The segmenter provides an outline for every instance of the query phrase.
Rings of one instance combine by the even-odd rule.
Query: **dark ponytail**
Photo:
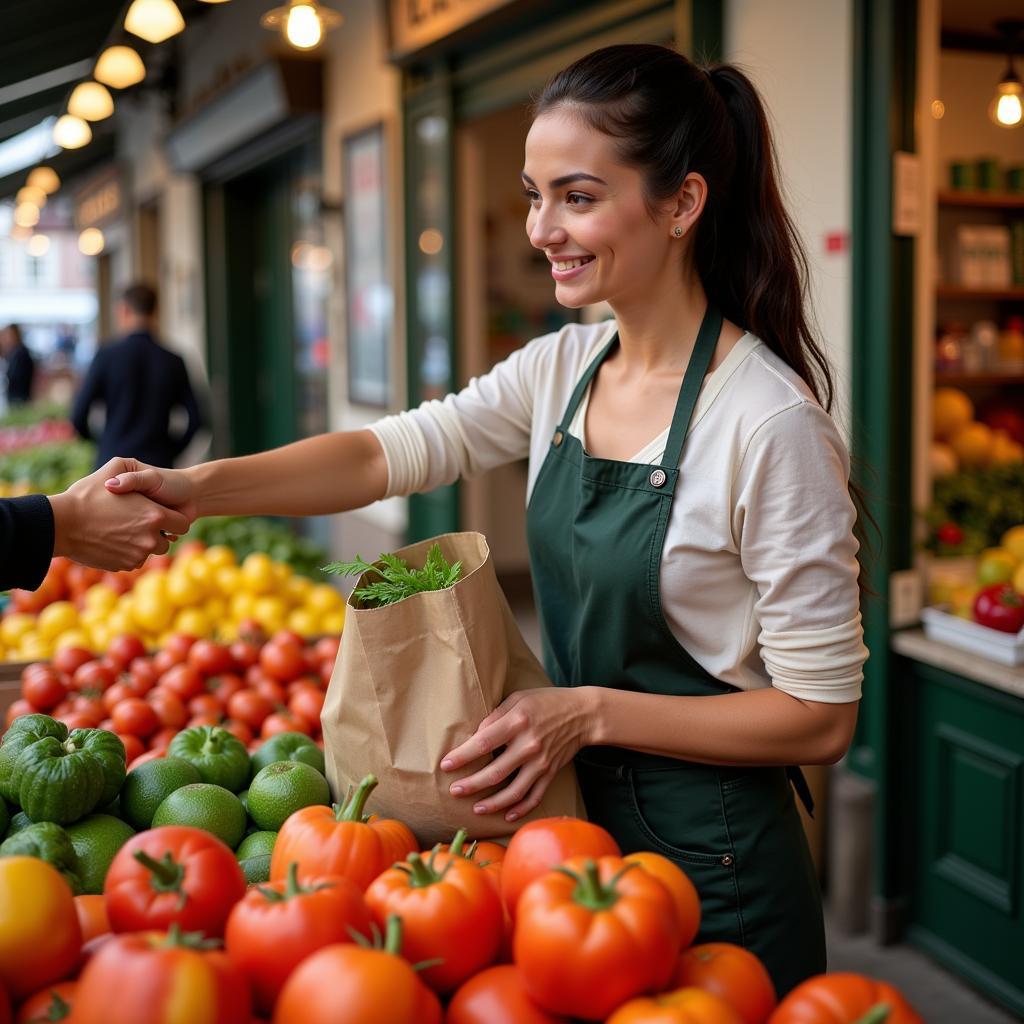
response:
[[[668,47],[648,44],[606,46],[587,55],[552,77],[534,104],[534,117],[558,107],[569,107],[589,125],[614,139],[622,162],[643,171],[649,210],[675,194],[689,172],[701,173],[708,186],[707,201],[696,230],[694,258],[706,294],[726,318],[760,339],[801,377],[825,410],[831,412],[835,394],[833,373],[807,319],[808,267],[802,244],[782,200],[772,136],[765,108],[753,84],[739,69],[726,63],[702,68]],[[863,553],[867,547],[863,528],[864,503],[855,484],[850,487],[859,511],[856,532]],[[860,583],[865,587],[863,559]]]

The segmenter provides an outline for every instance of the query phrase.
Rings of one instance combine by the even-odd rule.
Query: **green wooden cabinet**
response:
[[[912,858],[909,883],[910,915],[907,938],[1012,1010],[1024,1014],[1024,721],[1024,699],[910,659],[897,659],[900,682],[916,711],[912,747],[908,754],[908,855]]]

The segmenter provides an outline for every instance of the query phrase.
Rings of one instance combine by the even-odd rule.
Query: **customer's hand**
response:
[[[192,482],[184,471],[152,467],[135,459],[112,460],[121,464],[116,474],[112,473],[106,483],[107,490],[118,495],[127,495],[134,492],[167,507],[178,511],[188,518],[190,525],[197,516],[196,496]]]
[[[94,567],[115,571],[136,568],[151,554],[162,554],[167,551],[171,540],[186,532],[192,520],[181,511],[167,508],[139,494],[115,495],[105,485],[110,478],[130,469],[129,460],[113,459],[89,476],[78,481],[62,493],[49,498],[55,522],[55,553]]]

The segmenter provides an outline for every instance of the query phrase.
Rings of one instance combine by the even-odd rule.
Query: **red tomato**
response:
[[[122,732],[117,734],[124,745],[126,754],[126,763],[131,763],[138,757],[145,753],[146,749],[145,743],[138,736],[128,733]]]
[[[146,738],[156,732],[160,725],[160,720],[154,708],[143,699],[133,697],[121,701],[114,706],[111,711],[111,716],[116,732],[128,733],[142,738]]]
[[[73,898],[82,934],[82,943],[84,944],[97,936],[111,932],[104,897],[100,895],[81,895]]]
[[[568,1018],[553,1015],[537,1006],[526,993],[518,970],[512,965],[501,965],[488,968],[466,981],[453,996],[448,1008],[445,1024],[569,1024]]]
[[[104,707],[107,712],[111,712],[115,706],[125,700],[136,696],[130,685],[126,681],[115,683],[103,692],[101,700]]]
[[[340,645],[340,637],[323,637],[316,642],[313,649],[316,657],[320,662],[329,662],[332,667],[337,659],[337,656]]]
[[[205,691],[205,685],[202,675],[188,664],[180,664],[175,666],[162,676],[160,680],[160,685],[174,691],[181,699],[186,701]]]
[[[652,996],[643,996],[629,1000],[618,1007],[607,1020],[607,1024],[647,1024],[654,1021],[679,1023],[696,1022],[703,1024],[743,1024],[743,1020],[729,1004],[711,993],[698,988],[682,988]]]
[[[145,646],[138,637],[130,634],[122,634],[113,638],[108,646],[106,654],[107,658],[119,666],[120,671],[124,671],[130,666],[134,659],[143,657],[147,654]]]
[[[70,701],[70,712],[83,715],[93,720],[94,725],[98,725],[104,718],[107,711],[100,696],[90,696],[84,693],[80,693]]]
[[[244,723],[254,730],[258,730],[264,721],[273,711],[273,705],[264,697],[254,691],[247,689],[243,689],[234,694],[229,698],[227,706],[228,716]]]
[[[185,932],[202,931],[211,936],[222,936],[227,917],[233,905],[245,895],[245,877],[232,851],[216,837],[201,829],[182,826],[163,826],[140,833],[129,840],[114,857],[104,882],[104,893],[111,927],[115,932],[136,931],[152,928],[164,929],[176,922]]]
[[[701,915],[699,894],[687,875],[672,861],[658,853],[646,851],[627,855],[624,859],[631,863],[635,863],[661,881],[672,894],[680,924],[680,944],[683,949],[690,946],[699,930]],[[678,981],[680,986],[698,983],[689,981]]]
[[[417,852],[409,855],[407,865],[398,864],[379,875],[366,889],[366,903],[379,927],[385,927],[389,916],[398,915],[403,925],[403,955],[413,963],[437,959],[440,963],[423,968],[422,979],[439,993],[451,992],[470,977],[495,961],[505,932],[501,899],[492,883],[480,868],[463,858],[452,858],[437,872]],[[473,935],[473,942],[466,942],[466,935]]]
[[[250,618],[239,620],[237,632],[242,641],[256,645],[258,647],[262,645],[266,639],[266,635],[261,624],[257,620]]]
[[[287,880],[250,888],[243,899],[231,911],[225,931],[225,948],[228,955],[243,971],[251,982],[257,1008],[270,1012],[289,975],[306,957],[328,944],[353,942],[352,929],[367,938],[371,938],[371,917],[359,888],[348,879],[340,876],[323,876],[305,879],[300,885],[297,875],[297,865],[292,862]]]
[[[220,717],[223,711],[223,706],[216,696],[209,693],[202,693],[189,700],[187,705],[189,713],[194,716],[204,714],[211,714]]]
[[[177,633],[168,637],[163,646],[164,649],[175,653],[180,653],[183,659],[186,658],[191,648],[196,641],[196,638],[186,634]]]
[[[177,665],[184,663],[188,652],[173,651],[165,648],[158,651],[153,658],[153,665],[159,679]]]
[[[161,758],[166,757],[166,747],[162,748],[153,748],[140,755],[127,765],[127,770],[130,771],[139,766],[150,761]]]
[[[53,1021],[69,1020],[74,1004],[78,981],[62,981],[41,989],[19,1004],[15,1024],[46,1024]]]
[[[21,686],[22,695],[33,707],[35,711],[46,712],[56,707],[67,695],[67,689],[60,681],[55,671],[51,669],[47,672],[37,672],[28,674],[23,680]]]
[[[334,669],[334,665],[329,662],[325,661],[320,664],[319,674],[324,688],[326,689],[329,684],[333,674]]]
[[[220,723],[221,727],[232,734],[248,747],[253,741],[253,731],[243,722],[230,719],[225,719]]]
[[[80,666],[72,676],[72,688],[79,690],[91,690],[104,691],[114,684],[117,674],[108,666],[99,661],[91,661]]]
[[[234,673],[221,673],[206,680],[207,692],[216,698],[222,708],[226,708],[229,698],[235,693],[243,689],[244,685],[242,678]]]
[[[136,1024],[177,1021],[193,1024],[251,1024],[251,998],[245,978],[222,951],[203,949],[196,937],[174,932],[168,935],[147,930],[138,934],[120,935],[107,942],[89,961],[82,973],[75,997],[74,1024]]]
[[[13,702],[7,709],[5,716],[5,725],[8,729],[15,719],[21,715],[37,713],[35,708],[28,701],[23,698],[19,698]]]
[[[285,641],[273,641],[264,646],[260,653],[259,667],[269,676],[280,682],[287,682],[299,676],[305,669],[305,661],[301,646]]]
[[[697,945],[683,951],[677,963],[671,984],[673,988],[680,987],[697,987],[717,996],[732,1006],[745,1024],[762,1024],[775,1008],[777,1001],[774,985],[765,967],[755,955],[742,947],[727,943],[714,942]]]
[[[299,648],[300,650],[304,648],[305,644],[304,638],[294,631],[286,629],[282,629],[275,632],[271,638],[269,643],[276,644],[287,644]]]
[[[289,698],[288,707],[293,714],[308,721],[312,727],[319,728],[320,717],[325,697],[324,692],[318,689],[314,690],[307,686],[302,686]]]
[[[73,677],[75,671],[82,665],[95,660],[95,655],[86,649],[75,647],[65,647],[55,653],[52,662],[54,669]]]
[[[600,826],[571,817],[541,819],[527,823],[516,832],[509,843],[502,869],[502,897],[509,913],[515,918],[515,908],[520,895],[530,882],[571,857],[587,857],[618,856],[619,848],[612,836]]]
[[[266,739],[284,732],[300,732],[306,735],[311,735],[314,727],[303,718],[295,715],[286,709],[279,712],[275,712],[266,717],[261,726],[260,733],[261,737]]]
[[[57,720],[62,722],[69,730],[95,728],[97,723],[93,716],[83,714],[75,712],[58,716]]]
[[[159,676],[151,659],[147,657],[140,657],[132,660],[129,667],[131,676],[138,686],[146,686],[146,692],[157,684]]]
[[[163,727],[149,739],[150,749],[158,748],[165,751],[180,730],[173,727]]]
[[[279,682],[272,679],[266,678],[257,682],[253,688],[254,689],[276,707],[285,703],[287,699],[287,692],[284,686]]]
[[[245,640],[239,640],[230,645],[230,652],[232,657],[239,669],[243,671],[258,663],[260,650],[259,645]]]
[[[235,663],[228,647],[210,640],[200,639],[195,642],[188,652],[187,663],[192,667],[205,676],[212,676],[220,673],[234,671]]]
[[[186,728],[194,728],[202,726],[215,726],[219,725],[222,719],[223,715],[219,712],[205,712],[193,715],[189,719],[186,724]]]
[[[188,718],[188,712],[184,703],[178,695],[171,690],[158,686],[148,694],[146,698],[153,708],[164,727],[177,730],[183,728]]]

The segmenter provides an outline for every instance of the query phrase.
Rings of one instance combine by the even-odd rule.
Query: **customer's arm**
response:
[[[32,590],[40,585],[48,569],[54,548],[54,518],[50,503],[44,495],[29,495],[22,497],[0,500],[0,590],[15,587]]]

